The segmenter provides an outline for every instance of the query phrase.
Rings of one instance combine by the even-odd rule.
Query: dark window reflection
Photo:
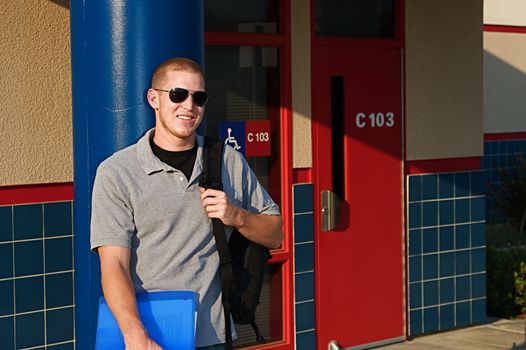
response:
[[[263,284],[260,299],[260,303],[256,310],[256,322],[261,334],[267,342],[271,342],[278,341],[283,339],[282,304],[282,265],[268,265]],[[255,333],[250,325],[236,325],[237,339],[235,343],[237,347],[243,347],[261,345],[255,341]]]
[[[317,0],[316,19],[316,31],[318,35],[325,36],[346,36],[362,38],[394,38],[396,22],[395,19],[395,0]]]
[[[279,32],[279,0],[259,0],[255,1],[239,0],[204,0],[205,12],[205,31],[218,31],[275,34]]]

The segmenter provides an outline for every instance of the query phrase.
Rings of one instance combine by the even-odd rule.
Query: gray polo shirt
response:
[[[137,292],[163,290],[193,290],[199,294],[196,341],[198,347],[225,342],[224,316],[220,295],[219,259],[210,220],[201,204],[198,183],[202,169],[203,137],[197,136],[198,151],[196,161],[189,182],[182,172],[160,161],[154,154],[149,143],[149,138],[153,136],[153,128],[135,144],[117,152],[101,163],[97,171],[93,190],[91,226],[91,249],[108,245],[131,248],[131,273],[132,281]],[[225,147],[223,158],[222,177],[224,190],[233,204],[255,213],[279,215],[279,209],[261,185],[241,154],[230,147]],[[226,227],[227,235],[231,234],[231,228]]]

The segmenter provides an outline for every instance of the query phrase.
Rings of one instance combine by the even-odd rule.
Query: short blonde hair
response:
[[[154,72],[152,76],[151,87],[154,88],[159,88],[163,81],[165,77],[167,72],[172,71],[183,71],[193,73],[199,73],[201,77],[204,81],[204,74],[202,69],[199,64],[192,60],[187,58],[179,57],[175,57],[167,60],[158,65]]]

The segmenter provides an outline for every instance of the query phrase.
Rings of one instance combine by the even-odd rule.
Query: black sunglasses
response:
[[[197,106],[202,107],[207,103],[208,97],[207,93],[204,91],[193,91],[182,88],[175,87],[169,90],[166,90],[153,88],[153,90],[159,91],[168,92],[170,100],[175,103],[181,103],[185,101],[191,94],[193,101]]]

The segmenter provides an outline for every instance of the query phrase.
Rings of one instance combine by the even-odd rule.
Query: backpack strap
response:
[[[230,285],[232,278],[232,261],[224,228],[224,224],[221,220],[213,218],[212,223],[214,236],[220,259],[220,271],[222,295],[222,301],[225,317],[225,327],[226,349],[232,350],[232,333],[230,316],[231,312],[230,299]],[[203,156],[203,171],[199,183],[201,187],[222,190],[221,169],[224,144],[221,140],[205,137],[205,142]]]

